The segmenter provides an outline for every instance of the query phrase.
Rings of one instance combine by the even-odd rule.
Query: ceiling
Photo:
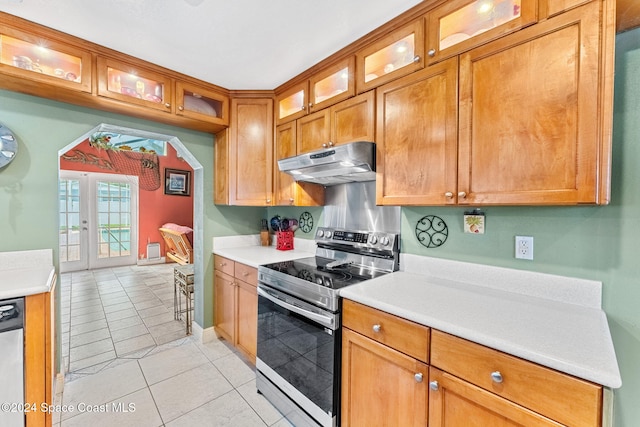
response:
[[[229,89],[273,89],[420,2],[419,0],[145,0],[0,0],[0,10],[133,56]]]

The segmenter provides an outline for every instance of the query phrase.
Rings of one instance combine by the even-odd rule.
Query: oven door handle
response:
[[[326,316],[306,310],[297,306],[284,301],[278,298],[260,287],[258,287],[257,291],[259,295],[267,299],[277,305],[283,308],[291,311],[317,322],[326,327],[335,330],[335,319],[332,317]]]

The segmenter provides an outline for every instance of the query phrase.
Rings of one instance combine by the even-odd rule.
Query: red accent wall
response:
[[[164,243],[158,230],[163,224],[170,222],[193,228],[193,172],[190,166],[183,160],[178,158],[175,149],[167,143],[167,156],[159,156],[161,186],[157,190],[151,191],[139,190],[138,203],[138,258],[141,253],[147,258],[147,242],[160,242],[162,257],[165,253]],[[85,162],[67,160],[63,157],[60,158],[60,169],[76,171],[120,174],[119,170],[104,168],[111,164],[107,152],[90,146],[89,141],[85,140],[67,153],[68,158],[84,158]],[[166,168],[191,171],[190,189],[190,196],[164,195],[164,174]],[[188,236],[192,240],[192,233]]]

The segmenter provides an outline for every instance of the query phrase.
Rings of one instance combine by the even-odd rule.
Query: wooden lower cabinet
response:
[[[514,403],[491,393],[436,368],[430,366],[429,383],[430,387],[429,396],[429,427],[484,427],[488,426],[495,427],[526,426],[530,427],[545,426],[560,426],[562,425]]]
[[[241,351],[248,360],[255,364],[257,345],[257,269],[216,255],[214,259],[215,266],[214,275],[214,326],[217,335],[229,342]]]
[[[55,296],[55,277],[54,282],[49,292],[26,296],[25,300],[24,347],[25,402],[36,405],[37,410],[25,412],[26,427],[50,427],[52,423],[52,413],[41,412],[42,404],[53,405],[53,397],[54,379],[56,374],[55,361]]]
[[[427,378],[428,366],[424,363],[348,329],[343,328],[342,392],[342,416],[341,426],[346,427],[371,426],[382,426],[425,427],[427,419]]]
[[[369,426],[490,427],[546,426],[601,427],[603,415],[603,387],[598,385],[407,320],[349,300],[343,300],[342,394],[342,426]],[[406,340],[407,336],[413,336],[414,340]]]

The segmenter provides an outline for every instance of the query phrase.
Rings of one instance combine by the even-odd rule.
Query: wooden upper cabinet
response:
[[[273,138],[273,100],[268,98],[233,98],[231,102],[231,120],[229,132],[229,205],[265,206],[272,204]]]
[[[298,154],[314,151],[329,147],[331,127],[330,126],[330,112],[328,108],[311,114],[297,120],[296,124],[297,128],[297,150]]]
[[[277,124],[280,124],[302,117],[307,114],[308,92],[308,82],[305,81],[292,87],[281,93],[276,95],[276,112]]]
[[[274,204],[281,206],[320,206],[324,205],[324,187],[320,185],[295,181],[291,175],[279,171],[277,164],[277,160],[295,156],[297,152],[296,135],[296,122],[290,122],[276,127],[274,158],[274,181],[275,195]]]
[[[79,48],[50,38],[3,25],[0,29],[0,72],[29,80],[78,91],[91,93],[92,85],[92,59],[90,51]]]
[[[394,79],[414,72],[424,66],[424,19],[420,18],[411,23],[400,28],[365,47],[356,53],[356,85],[357,93],[362,93]]]
[[[215,135],[214,150],[214,203],[218,204],[229,205],[229,130],[225,129]]]
[[[616,15],[616,31],[621,32],[629,30],[640,26],[640,3],[636,0],[617,0]]]
[[[603,24],[603,33],[600,27],[602,2],[591,2],[460,56],[460,119],[458,175],[459,204],[608,204],[609,191],[612,71],[612,61],[602,51],[601,41],[613,38],[613,25]]]
[[[97,62],[98,84],[98,95],[136,105],[164,112],[171,113],[173,95],[172,90],[173,80],[169,77],[145,68],[139,67],[123,62],[108,58],[98,57]]]
[[[224,126],[229,125],[229,99],[225,94],[202,87],[184,82],[176,81],[176,114],[202,121],[207,121]]]
[[[354,71],[355,69],[355,58],[350,56],[317,73],[310,78],[309,83],[309,112],[317,111],[349,98],[355,95]]]
[[[346,100],[331,107],[314,113],[297,120],[297,155],[355,141],[375,141],[375,94],[373,90]]]
[[[458,98],[457,99],[458,65],[457,58],[452,58],[380,87],[376,92],[377,112],[376,151],[376,204],[381,205],[436,205],[455,204],[456,183]]]
[[[460,53],[516,30],[535,23],[537,19],[537,0],[454,0],[445,3],[429,12],[427,16],[427,41],[426,48],[429,65],[436,62]]]
[[[334,63],[313,74],[310,78],[295,85],[276,95],[276,109],[277,125],[303,117],[308,114],[319,111],[336,103],[354,96],[355,92],[354,76],[355,64],[355,58],[351,56]]]
[[[294,204],[295,200],[294,190],[295,182],[292,176],[278,170],[277,160],[295,156],[297,152],[296,141],[296,121],[277,126],[275,131],[274,156],[275,157],[274,172],[275,205],[283,205],[285,206]]]
[[[375,91],[372,90],[342,102],[331,107],[330,112],[330,140],[336,145],[352,142],[361,141],[375,141]]]

